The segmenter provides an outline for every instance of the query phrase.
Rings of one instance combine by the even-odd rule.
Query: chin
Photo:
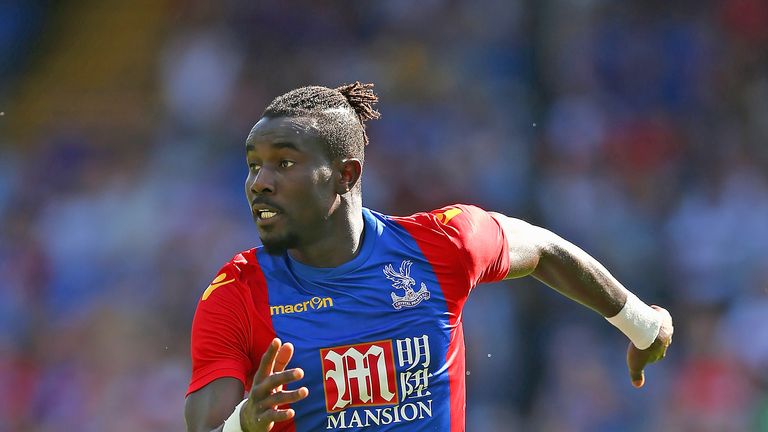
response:
[[[270,255],[279,256],[284,254],[287,252],[288,248],[282,246],[271,244],[263,243],[264,251]]]
[[[290,235],[288,235],[278,238],[262,238],[261,240],[264,247],[265,252],[271,255],[281,255],[287,252],[287,250],[297,247],[298,243],[298,239],[294,236]]]

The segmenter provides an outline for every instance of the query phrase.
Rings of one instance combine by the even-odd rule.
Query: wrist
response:
[[[616,327],[625,334],[638,349],[644,350],[651,346],[658,336],[661,326],[661,318],[658,312],[646,304],[631,292],[628,292],[626,302],[618,314],[612,317],[606,317],[606,320]]]
[[[244,432],[241,426],[241,412],[243,405],[249,400],[246,398],[237,405],[234,409],[233,413],[225,420],[222,432]]]

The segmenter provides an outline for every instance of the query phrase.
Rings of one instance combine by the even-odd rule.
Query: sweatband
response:
[[[626,302],[618,314],[612,317],[605,319],[626,335],[637,348],[643,350],[651,346],[656,339],[659,333],[661,325],[661,321],[659,312],[647,305],[631,292],[628,292]]]
[[[225,420],[224,425],[222,432],[243,432],[241,428],[240,417],[240,412],[243,406],[247,400],[247,398],[238,404],[235,408],[233,413]]]

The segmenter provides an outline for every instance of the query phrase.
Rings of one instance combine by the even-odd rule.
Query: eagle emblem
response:
[[[388,264],[384,267],[383,271],[386,277],[392,281],[392,287],[396,289],[401,289],[405,292],[403,296],[399,296],[394,292],[390,293],[393,303],[393,307],[398,310],[404,307],[413,307],[430,298],[430,293],[423,281],[418,291],[413,290],[416,283],[415,279],[410,276],[410,270],[413,263],[409,260],[403,260],[400,266],[399,271],[395,271],[392,264]]]

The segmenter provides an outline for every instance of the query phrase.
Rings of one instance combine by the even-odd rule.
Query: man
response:
[[[589,255],[551,232],[510,217],[466,205],[455,205],[406,217],[385,216],[361,206],[361,177],[367,140],[364,122],[380,115],[371,106],[378,101],[369,84],[355,83],[337,88],[304,87],[275,98],[245,140],[248,171],[245,190],[263,246],[240,253],[222,268],[200,299],[192,328],[192,378],[187,394],[185,413],[188,431],[302,431],[358,429],[464,431],[465,385],[464,348],[461,315],[466,297],[476,284],[531,275],[604,316],[631,339],[627,359],[632,384],[643,386],[643,367],[663,357],[673,334],[671,317],[662,307],[649,307],[629,292]]]

